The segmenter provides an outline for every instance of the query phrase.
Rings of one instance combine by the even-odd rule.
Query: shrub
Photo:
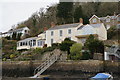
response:
[[[12,59],[16,57],[14,56],[16,55],[12,54],[10,55],[10,59]]]
[[[64,51],[68,51],[66,52],[70,53],[70,48],[72,45],[72,44],[76,43],[68,38],[66,38],[60,45],[60,50]]]
[[[32,51],[37,54],[42,50],[41,48],[37,48]]]
[[[41,49],[40,54],[42,54],[46,52],[52,51],[56,48],[54,47],[49,47]]]
[[[82,48],[82,44],[78,43],[73,44],[70,48],[70,59],[75,60],[81,59],[82,57],[82,53],[81,52]]]
[[[60,43],[59,45],[59,43],[54,43],[53,42],[52,47],[59,48]]]
[[[88,51],[84,51],[83,53],[82,51],[82,60],[86,60],[90,59],[90,53]]]
[[[93,58],[94,53],[104,53],[104,46],[103,42],[99,40],[94,38],[94,36],[90,35],[92,36],[88,36],[90,37],[86,40],[85,47],[90,51],[91,55],[92,53],[91,58]]]

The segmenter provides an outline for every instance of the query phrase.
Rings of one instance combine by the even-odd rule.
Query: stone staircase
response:
[[[61,52],[58,50],[54,50],[54,53],[51,53],[51,55],[47,57],[45,61],[39,66],[34,70],[34,76],[30,78],[36,78],[40,76],[43,72],[53,64],[60,58]]]

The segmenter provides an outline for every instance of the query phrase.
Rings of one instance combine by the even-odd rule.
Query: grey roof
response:
[[[101,23],[97,24],[87,24],[95,28],[97,28],[102,27],[100,26],[104,23]],[[81,26],[77,29],[77,30],[81,29],[86,26],[88,25],[83,25]]]
[[[117,16],[108,16],[112,19],[116,19]],[[105,17],[100,17],[100,20],[105,20],[107,18]]]
[[[19,42],[27,41],[34,40],[38,37],[31,37],[29,38],[28,38],[18,41]]]
[[[77,27],[80,23],[76,23],[72,24],[68,24],[62,25],[58,25],[54,27],[49,28],[48,30],[53,30],[58,29],[71,28]]]

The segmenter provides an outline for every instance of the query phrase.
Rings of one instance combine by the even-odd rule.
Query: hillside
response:
[[[83,18],[84,22],[84,24],[88,24],[89,23],[89,19],[92,15],[96,14],[99,17],[103,17],[109,15],[113,15],[115,11],[116,14],[120,13],[118,9],[119,3],[113,2],[109,3],[105,2],[98,2],[92,3],[94,2],[82,3],[77,3],[79,2],[75,3],[70,2],[68,3],[62,2],[58,4],[55,4],[46,9],[42,8],[37,12],[33,13],[33,15],[32,16],[28,18],[28,20],[22,22],[15,27],[20,28],[26,26],[30,28],[30,34],[31,36],[35,36],[39,34],[44,31],[44,27],[50,28],[51,21],[52,22],[53,22],[58,25],[60,24],[75,23],[79,21],[79,18]],[[109,6],[110,5],[112,6]]]

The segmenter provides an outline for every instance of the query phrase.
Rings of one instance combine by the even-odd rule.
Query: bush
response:
[[[48,48],[44,48],[40,50],[40,54],[42,54],[46,52],[52,51],[56,48],[54,47],[46,47]]]
[[[78,43],[73,44],[70,48],[70,59],[74,60],[78,60],[82,58],[82,53],[81,52],[82,48],[82,44]]]
[[[10,59],[12,59],[16,57],[14,56],[16,55],[12,54],[10,55]]]
[[[86,60],[90,59],[90,53],[87,51],[86,51],[82,53],[82,60]]]
[[[42,50],[41,48],[37,48],[32,51],[37,54]]]
[[[59,43],[54,43],[53,42],[52,47],[59,48],[60,43],[59,45]]]
[[[90,35],[88,39],[86,40],[85,47],[89,50],[91,54],[91,58],[93,58],[94,53],[104,53],[104,46],[103,42],[97,39],[95,39],[93,35]]]
[[[67,38],[60,44],[60,50],[64,51],[68,51],[66,52],[70,53],[70,47],[76,42],[69,40],[71,39]]]

